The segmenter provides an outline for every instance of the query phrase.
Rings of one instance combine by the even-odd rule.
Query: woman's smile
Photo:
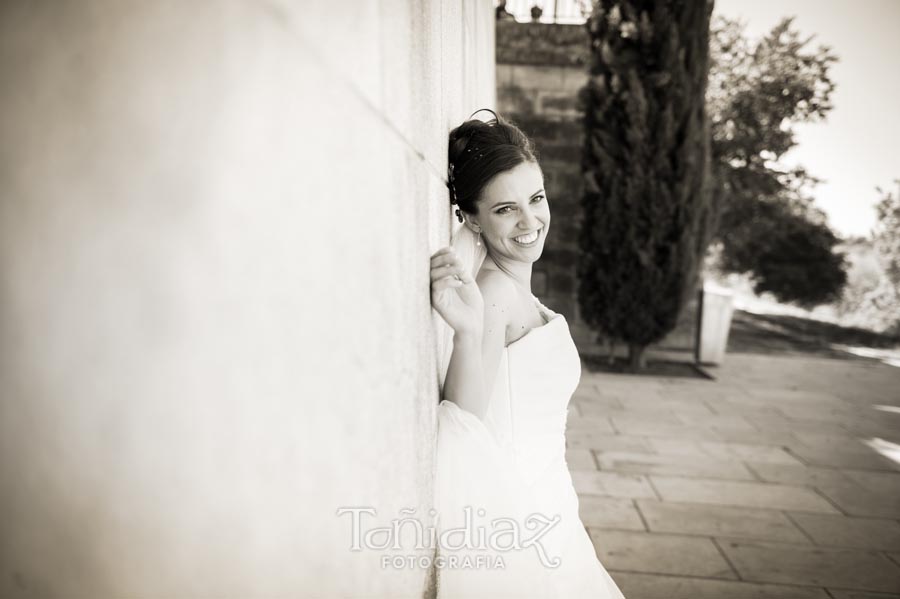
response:
[[[543,226],[530,233],[517,236],[513,238],[514,242],[523,247],[530,247],[535,246],[543,229]]]

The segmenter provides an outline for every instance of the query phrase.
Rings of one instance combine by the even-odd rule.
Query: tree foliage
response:
[[[878,188],[878,192],[883,196],[876,206],[878,220],[872,236],[877,254],[885,273],[887,282],[894,288],[895,295],[900,297],[900,193],[887,192]],[[898,192],[900,192],[900,180],[894,181],[898,186]],[[897,315],[900,319],[900,310]]]
[[[699,259],[706,246],[706,231],[711,217],[709,175],[709,128],[704,103],[708,72],[711,2],[692,0],[598,0],[587,23],[592,51],[589,81],[581,96],[585,111],[585,144],[582,163],[585,179],[578,273],[578,301],[583,319],[594,328],[628,344],[632,365],[641,366],[644,348],[672,331],[682,306],[694,289]]]
[[[721,269],[733,272],[753,272],[755,276],[754,290],[758,293],[770,292],[783,301],[791,301],[806,307],[838,300],[846,279],[844,256],[831,250],[840,241],[827,227],[791,210],[785,203],[761,201],[752,206],[753,214],[745,220],[733,223],[729,228],[728,251],[722,253]]]
[[[722,267],[733,272],[752,273],[757,292],[770,291],[779,299],[809,306],[836,299],[846,281],[846,263],[835,247],[840,241],[827,225],[824,213],[814,207],[809,191],[819,181],[800,166],[789,170],[778,162],[796,143],[794,124],[822,120],[832,108],[831,95],[835,87],[828,72],[837,59],[827,47],[809,48],[812,37],[803,39],[786,17],[754,46],[747,40],[741,23],[720,17],[715,20],[711,40],[711,63],[707,103],[711,122],[713,171],[716,182],[715,191],[719,213],[716,239],[722,246]]]
[[[848,272],[848,283],[840,300],[835,307],[842,319],[857,326],[892,335],[900,335],[900,192],[900,179],[897,191],[891,192],[876,188],[881,197],[876,206],[878,220],[869,237],[852,239],[847,242],[853,265]]]

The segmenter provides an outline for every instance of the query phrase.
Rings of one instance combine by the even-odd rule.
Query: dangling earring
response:
[[[478,237],[476,242],[476,246],[481,246],[481,233],[479,230],[478,235]]]

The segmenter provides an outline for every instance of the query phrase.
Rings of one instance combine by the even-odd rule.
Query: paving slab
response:
[[[663,500],[707,504],[831,513],[840,513],[833,505],[814,491],[803,487],[768,483],[675,477],[654,476],[648,477]]]
[[[832,599],[823,588],[740,582],[688,577],[614,571],[609,572],[627,599]]]
[[[597,435],[615,434],[616,433],[608,419],[604,419],[589,417],[588,422],[580,421],[567,422],[566,429],[566,439],[573,442],[577,440],[590,439],[590,437]]]
[[[810,486],[833,484],[852,484],[852,480],[846,475],[845,471],[832,468],[819,467],[791,464],[762,463],[748,460],[745,464],[764,481],[769,482]]]
[[[900,500],[894,495],[880,493],[869,490],[853,481],[846,483],[836,482],[832,483],[824,482],[817,484],[815,488],[841,510],[848,515],[868,517],[900,519]]]
[[[798,465],[804,464],[783,447],[763,444],[740,443],[662,438],[654,438],[649,440],[650,444],[657,452],[671,454],[682,454],[736,459],[767,463]]]
[[[655,437],[667,437],[703,440],[718,439],[717,433],[710,427],[695,426],[669,422],[658,422],[653,419],[613,415],[609,417],[616,432],[622,434]]]
[[[647,477],[641,475],[581,470],[573,470],[571,474],[574,486],[578,494],[607,496],[608,497],[637,498],[656,498],[656,494]]]
[[[779,409],[779,404],[762,403],[757,400],[729,391],[718,398],[714,400],[710,399],[704,400],[711,410],[718,414],[732,414],[770,416],[783,417],[784,415]]]
[[[852,591],[829,588],[828,591],[833,598],[834,599],[900,599],[900,594],[886,593],[880,593],[864,591]]]
[[[684,427],[686,423],[683,418],[677,415],[676,412],[661,405],[654,410],[649,404],[641,409],[628,408],[623,410],[607,412],[610,418],[615,418],[617,422],[628,424],[644,424],[649,422],[668,425],[672,427]]]
[[[686,424],[715,427],[719,427],[729,430],[736,430],[743,431],[749,434],[759,432],[759,429],[748,421],[743,415],[735,414],[699,414],[674,408],[673,412]]]
[[[742,443],[767,445],[771,446],[782,447],[791,443],[797,442],[797,438],[791,431],[753,430],[739,429],[713,426],[714,430],[721,441]]]
[[[692,416],[698,419],[707,418],[716,418],[716,413],[704,402],[699,400],[673,399],[669,397],[659,396],[655,397],[649,396],[633,396],[623,403],[624,412],[644,413],[655,410],[662,410],[684,416]]]
[[[844,473],[850,479],[872,492],[889,495],[900,498],[900,473],[888,472],[859,471],[853,470],[845,470]]]
[[[712,368],[716,381],[585,373],[572,407],[568,429],[574,434],[567,445],[582,514],[602,561],[629,599],[729,599],[752,598],[900,599],[898,530],[900,517],[900,465],[869,445],[876,438],[886,447],[900,444],[900,415],[890,411],[899,407],[900,369],[872,361],[814,356],[728,353],[724,363]],[[595,470],[587,457],[596,458]]]
[[[578,416],[576,417],[570,417],[567,421],[567,433],[573,435],[591,433],[602,433],[615,434],[608,417],[594,416]]]
[[[891,421],[875,420],[870,418],[862,419],[853,418],[841,423],[841,426],[851,434],[868,438],[876,437],[883,438],[896,444],[900,444],[900,424],[893,417]]]
[[[754,541],[726,540],[719,543],[722,550],[737,570],[744,581],[803,584],[862,590],[893,592],[900,588],[900,566],[891,562],[884,554],[850,549],[836,549]]]
[[[853,469],[869,469],[896,472],[898,467],[896,463],[867,447],[850,443],[846,443],[817,447],[810,447],[804,444],[791,444],[787,445],[791,453],[808,465]]]
[[[600,560],[606,568],[639,572],[685,575],[724,579],[738,578],[711,539],[701,537],[594,529],[589,527],[588,530]]]
[[[805,404],[819,406],[830,404],[843,405],[844,401],[842,397],[828,392],[804,389],[793,389],[781,387],[751,387],[746,389],[748,395],[757,400],[780,405],[801,405]]]
[[[844,434],[849,432],[838,423],[830,422],[807,422],[788,419],[782,415],[752,415],[748,414],[745,418],[761,430],[769,431],[793,433],[804,432],[809,432],[813,433],[826,432],[837,435]]]
[[[579,500],[579,514],[584,526],[602,529],[613,529],[645,531],[646,528],[633,500],[625,498],[596,496],[597,495],[580,495]]]
[[[589,428],[594,424],[601,426],[606,426],[601,422],[604,421],[608,424],[608,416],[600,414],[593,414],[585,415],[580,409],[570,405],[567,418],[567,426],[577,426],[580,428]]]
[[[637,505],[651,532],[660,532],[743,538],[809,544],[809,538],[783,513],[776,510],[670,502],[647,499],[636,500]]]
[[[655,451],[645,437],[628,435],[596,433],[588,436],[582,435],[569,435],[567,430],[567,448],[575,448],[590,449],[600,451],[606,450],[613,451],[625,451],[655,453]]]
[[[586,415],[580,408],[589,407],[589,412],[602,413],[609,410],[618,409],[623,409],[623,405],[619,399],[605,394],[599,394],[592,386],[586,389],[581,387],[573,393],[570,405],[574,405],[579,408],[579,413]]]
[[[859,548],[875,550],[900,551],[900,523],[895,520],[871,518],[855,518],[843,516],[803,513],[789,513],[790,518],[818,545],[827,546]]]
[[[565,453],[565,460],[570,471],[575,470],[596,470],[596,463],[592,452],[588,449],[568,448]]]
[[[693,476],[740,480],[755,480],[755,476],[738,460],[716,459],[709,455],[689,455],[665,452],[654,454],[634,452],[598,451],[596,455],[599,469],[603,470],[644,474],[655,474]]]

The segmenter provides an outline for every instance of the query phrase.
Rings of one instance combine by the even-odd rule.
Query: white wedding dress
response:
[[[439,404],[435,508],[438,513],[437,533],[446,532],[451,542],[438,544],[438,555],[444,559],[437,569],[437,594],[440,599],[514,597],[624,599],[623,595],[596,556],[593,545],[578,515],[578,500],[565,460],[565,432],[568,404],[581,376],[581,362],[564,316],[546,308],[533,296],[546,321],[506,347],[502,353],[497,377],[484,420],[446,400]],[[462,530],[471,531],[466,545]],[[518,542],[511,529],[520,532]]]

